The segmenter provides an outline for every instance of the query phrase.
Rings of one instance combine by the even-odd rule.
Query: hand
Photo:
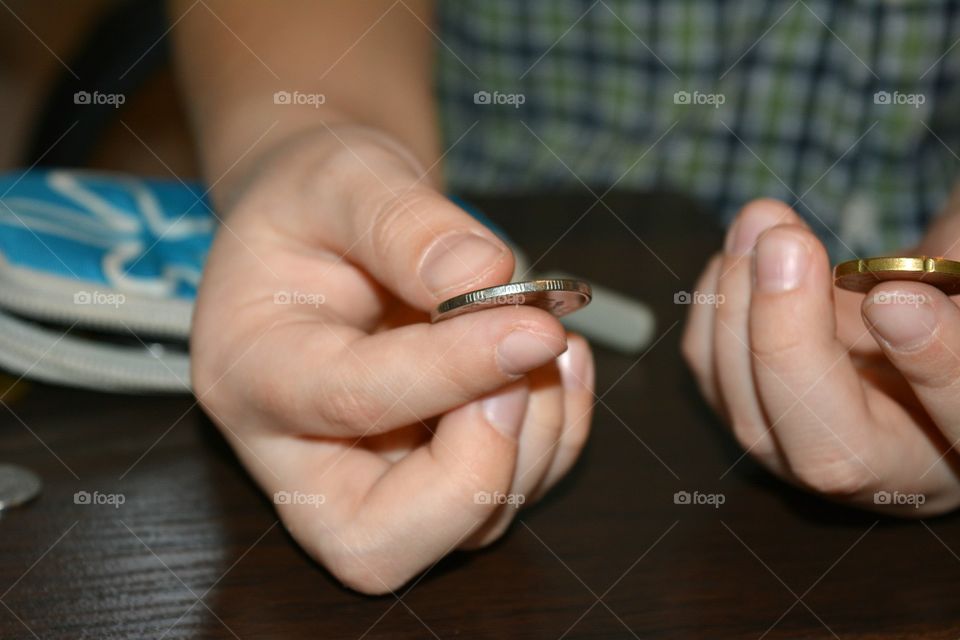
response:
[[[960,484],[955,446],[960,437],[960,309],[939,290],[921,283],[887,282],[874,287],[866,296],[833,289],[831,266],[823,246],[790,208],[774,200],[756,200],[745,207],[729,230],[723,253],[713,257],[698,282],[697,292],[717,295],[717,306],[697,304],[690,311],[682,349],[708,401],[720,412],[745,450],[780,477],[826,496],[873,510],[905,516],[920,516],[944,512],[960,505]],[[941,232],[925,246],[945,237]]]
[[[513,502],[529,503],[557,482],[572,466],[588,435],[593,396],[593,362],[585,340],[565,333],[558,321],[543,310],[521,307],[488,310],[429,325],[426,312],[448,296],[510,280],[513,255],[493,233],[423,182],[413,160],[392,141],[368,129],[344,127],[325,130],[273,156],[249,183],[218,234],[208,260],[197,303],[192,336],[193,386],[200,401],[266,494],[279,494],[278,514],[294,538],[346,585],[369,594],[393,590],[455,548],[486,545],[502,534],[517,510]],[[495,504],[506,495],[512,504]]]

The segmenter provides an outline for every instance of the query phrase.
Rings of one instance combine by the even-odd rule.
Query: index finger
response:
[[[490,309],[449,319],[436,324],[416,323],[369,335],[355,328],[314,321],[297,322],[279,326],[263,336],[248,358],[258,366],[246,369],[245,388],[257,407],[286,431],[327,436],[350,437],[379,433],[435,416],[489,393],[556,358],[566,350],[566,333],[558,320],[543,310],[527,307]]]
[[[832,274],[824,247],[811,232],[793,224],[768,229],[758,240],[754,259],[756,275],[750,310],[750,334],[756,380],[760,399],[791,470],[801,483],[819,492],[871,504],[873,490],[880,486],[928,488],[937,484],[932,476],[922,480],[916,477],[916,470],[929,468],[940,454],[895,402],[877,389],[863,383],[849,355],[848,347],[838,340],[832,296]]]

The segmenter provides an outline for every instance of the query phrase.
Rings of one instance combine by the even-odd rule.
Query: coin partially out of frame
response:
[[[834,272],[834,284],[843,289],[864,293],[881,282],[894,280],[923,282],[939,289],[948,295],[960,295],[960,262],[937,257],[916,256],[918,257],[877,257],[847,261],[836,266]]]
[[[431,322],[443,320],[463,314],[494,307],[521,305],[533,306],[546,310],[558,318],[571,313],[589,304],[592,294],[590,285],[583,281],[568,279],[538,279],[528,281],[516,282],[477,290],[451,298],[441,303],[431,314]]]

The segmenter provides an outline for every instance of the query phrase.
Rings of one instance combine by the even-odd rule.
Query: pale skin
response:
[[[586,342],[539,309],[509,308],[468,315],[435,325],[424,323],[426,311],[449,296],[510,279],[514,258],[500,240],[442,196],[441,155],[430,77],[430,2],[408,2],[389,11],[390,1],[284,2],[207,0],[217,17],[197,6],[174,29],[179,66],[206,174],[224,224],[211,251],[198,299],[192,336],[193,380],[198,398],[266,494],[285,491],[324,496],[323,504],[278,504],[280,518],[296,540],[343,583],[367,594],[394,590],[455,548],[484,546],[501,536],[517,510],[476,502],[476,492],[524,495],[531,504],[569,471],[587,439],[593,402],[594,363]],[[922,284],[887,283],[874,290],[925,296],[934,315],[918,320],[923,308],[862,304],[863,295],[835,294],[823,245],[784,204],[766,200],[749,204],[731,228],[728,249],[712,258],[696,290],[723,294],[724,305],[692,307],[682,347],[705,395],[749,454],[788,481],[847,503],[909,516],[943,512],[960,505],[960,488],[952,445],[959,439],[960,310],[944,295]],[[941,254],[960,228],[960,206],[950,209],[921,250]],[[874,504],[877,490],[924,494],[923,507]],[[323,105],[274,104],[275,91],[323,93]],[[274,303],[279,291],[323,295],[323,305]],[[933,338],[900,348],[896,339],[919,326]],[[174,20],[194,5],[186,1],[173,3]]]
[[[745,206],[729,230],[724,250],[712,257],[696,286],[698,291],[723,295],[719,306],[698,305],[690,312],[683,340],[683,353],[708,401],[725,418],[738,442],[769,470],[794,484],[859,507],[911,518],[946,512],[960,504],[956,446],[960,437],[960,310],[950,298],[928,284],[886,281],[865,295],[836,290],[824,246],[786,203],[760,199]],[[904,250],[909,254],[960,256],[960,208],[952,201],[919,247]],[[876,492],[923,495],[922,504],[875,501]]]
[[[214,195],[224,222],[210,254],[198,298],[191,341],[193,385],[202,404],[263,490],[321,496],[322,503],[278,504],[279,516],[296,541],[345,584],[366,594],[393,591],[452,550],[484,546],[502,536],[518,509],[477,500],[477,493],[520,496],[530,505],[568,472],[587,440],[593,403],[593,360],[585,339],[566,333],[555,317],[534,308],[503,308],[429,324],[425,314],[445,297],[510,280],[514,258],[502,241],[440,193],[439,154],[429,75],[431,37],[424,25],[433,13],[427,2],[406,3],[418,14],[386,2],[283,2],[208,2],[232,32],[201,6],[190,12],[176,29],[177,53],[208,180],[218,180]],[[324,93],[321,107],[274,104],[273,93],[279,90]],[[304,303],[276,304],[277,292],[312,294]],[[192,5],[186,2],[172,7],[176,17]]]

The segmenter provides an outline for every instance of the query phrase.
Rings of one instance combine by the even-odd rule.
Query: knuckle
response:
[[[473,502],[472,509],[472,515],[479,520],[488,520],[496,514],[505,510],[502,506],[494,503],[484,502],[480,502],[477,498],[481,495],[495,495],[497,491],[478,490],[470,493],[470,498]]]
[[[275,419],[279,419],[291,412],[292,406],[290,402],[289,392],[290,384],[284,384],[281,376],[271,375],[262,375],[263,372],[254,372],[255,381],[253,395],[253,400],[260,411],[265,415]]]
[[[282,428],[288,428],[300,426],[295,420],[299,416],[304,414],[300,411],[304,404],[300,392],[299,385],[291,384],[290,377],[270,367],[259,367],[253,366],[248,371],[249,381],[248,385],[249,393],[249,400],[262,416],[269,418],[269,423]]]
[[[751,331],[751,343],[750,347],[754,357],[774,370],[786,367],[791,368],[795,366],[798,361],[802,361],[802,357],[810,348],[809,339],[805,342],[800,332],[792,331],[758,329]]]
[[[450,517],[478,520],[486,520],[502,508],[496,498],[501,495],[506,495],[511,489],[512,469],[491,469],[487,463],[478,464],[468,457],[461,456],[463,464],[457,463],[457,467],[448,467],[448,471],[444,474],[450,484],[447,490]]]
[[[950,369],[942,370],[934,368],[930,371],[925,371],[921,376],[917,376],[916,382],[920,382],[926,387],[940,391],[955,391],[960,384],[960,373],[955,369]]]
[[[872,475],[868,467],[860,460],[850,456],[831,459],[818,458],[792,461],[790,466],[799,483],[807,489],[824,495],[842,498],[852,497],[868,491],[871,485]]]
[[[456,481],[458,485],[453,492],[465,506],[464,513],[480,519],[486,519],[499,510],[500,506],[492,498],[499,494],[504,494],[510,490],[510,481],[492,481],[488,478],[484,478],[475,473],[460,473]]]
[[[443,493],[451,498],[459,506],[464,501],[472,504],[473,493],[479,491],[507,490],[512,480],[520,442],[510,441],[489,424],[465,424],[463,428],[469,430],[469,446],[465,440],[458,444],[448,444],[442,439],[433,438],[438,443],[428,449],[439,478],[446,484]]]
[[[385,149],[377,138],[366,134],[370,132],[355,129],[350,133],[359,135],[350,135],[350,145],[345,145],[339,140],[326,140],[324,145],[313,145],[307,150],[309,162],[303,164],[308,170],[303,176],[306,185],[315,185],[317,177],[342,181],[351,186],[358,186],[368,181],[371,175],[370,165],[381,166],[388,157]]]
[[[322,425],[330,429],[343,432],[365,432],[373,430],[385,416],[386,409],[380,397],[390,393],[367,366],[349,366],[350,361],[361,357],[352,351],[348,334],[339,338],[340,348],[332,349],[329,341],[321,337],[312,342],[308,341],[303,347],[302,355],[312,361],[342,363],[340,367],[331,367],[321,374],[323,378],[305,402],[302,398],[289,398],[289,402],[306,409],[304,413],[312,418],[317,417]],[[292,386],[276,381],[277,386],[288,387]]]
[[[960,369],[952,352],[940,346],[934,342],[934,353],[921,353],[902,355],[897,356],[904,365],[899,368],[908,382],[941,392],[955,390],[960,384]]]
[[[203,348],[199,346],[193,349],[190,366],[190,375],[191,387],[197,402],[214,423],[219,425],[243,423],[242,416],[247,405],[242,402],[248,395],[244,393],[243,372],[231,368],[222,355],[204,352]]]
[[[358,430],[372,430],[382,418],[383,413],[378,404],[373,401],[370,393],[365,390],[362,384],[353,385],[340,382],[316,396],[316,411],[327,426],[349,431]]]
[[[564,434],[565,424],[564,406],[562,398],[551,399],[543,398],[553,402],[541,402],[529,405],[523,424],[523,430],[529,432],[532,436],[552,444],[557,443]]]
[[[789,224],[794,222],[798,218],[789,205],[784,201],[769,197],[758,197],[746,203],[739,212],[739,216],[748,216],[769,214],[771,210],[780,215],[780,219],[778,224]]]
[[[756,459],[763,460],[769,459],[775,452],[772,437],[768,434],[766,425],[758,425],[752,421],[737,417],[731,420],[731,431],[738,445]]]
[[[328,567],[332,574],[345,586],[355,591],[368,595],[381,595],[389,593],[402,586],[405,580],[397,581],[393,583],[387,583],[373,570],[363,563],[349,557]]]
[[[393,256],[398,248],[408,243],[414,233],[421,227],[415,223],[417,212],[429,198],[425,193],[415,189],[411,192],[386,197],[375,203],[369,229],[370,247],[375,259],[387,261]]]
[[[395,557],[382,537],[375,538],[358,532],[354,530],[338,537],[337,541],[325,559],[325,564],[330,572],[344,585],[356,591],[370,595],[379,595],[392,592],[400,587],[412,577],[412,570],[404,568],[390,558]]]
[[[478,393],[480,379],[476,371],[464,371],[462,367],[447,358],[442,358],[430,365],[430,384],[435,385],[438,392],[444,397],[450,398],[458,404],[466,403],[476,398]],[[447,345],[438,343],[439,353],[452,353]]]
[[[334,145],[318,158],[311,158],[312,162],[304,164],[306,170],[304,176],[305,184],[313,185],[318,176],[324,176],[335,180],[351,182],[356,176],[363,175],[364,169],[356,147],[348,148],[342,145]]]
[[[501,538],[510,527],[514,518],[513,509],[503,509],[500,514],[487,525],[465,543],[464,547],[471,550],[476,550],[485,548],[491,545]]]

